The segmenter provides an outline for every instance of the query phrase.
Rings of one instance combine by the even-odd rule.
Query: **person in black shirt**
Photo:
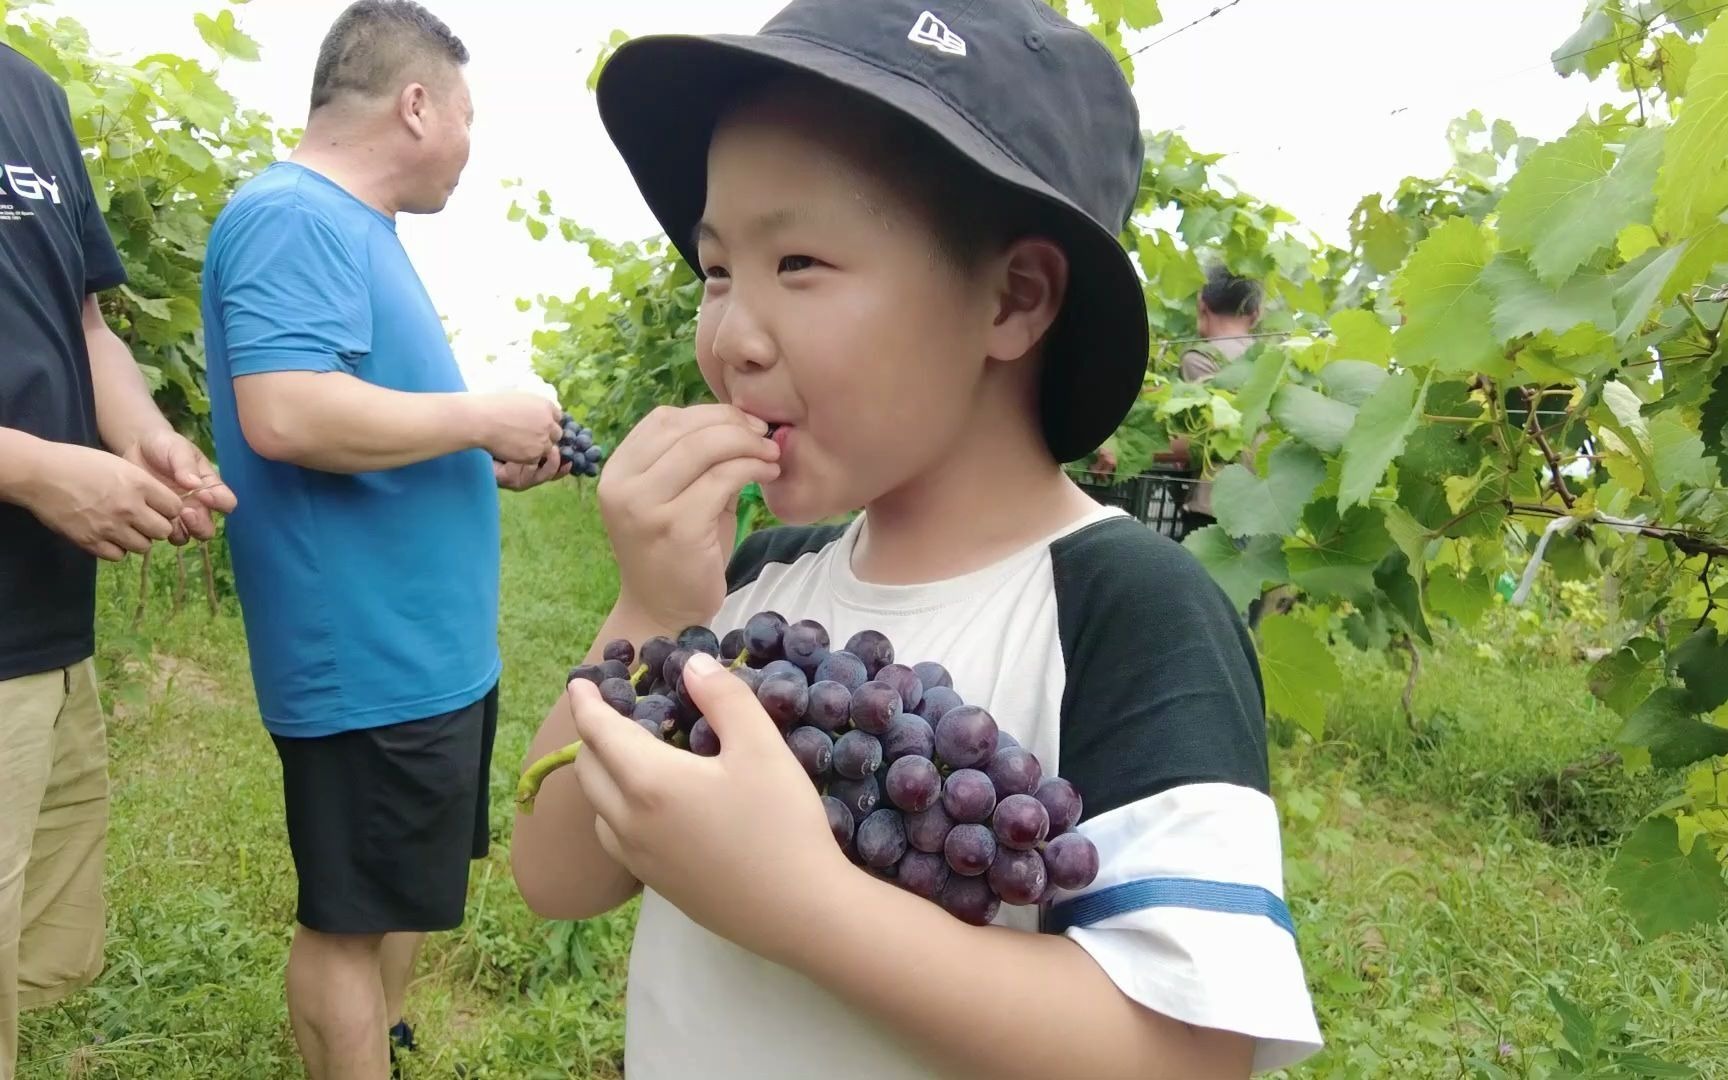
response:
[[[94,295],[127,279],[96,202],[62,89],[22,54],[0,43],[0,1080],[12,1080],[16,1066],[18,1011],[56,1001],[93,980],[102,968],[104,917],[102,885],[108,790],[104,727],[93,667],[97,559],[120,560],[160,539],[180,544],[214,536],[213,513],[232,511],[236,501],[204,454],[171,427],[155,405],[129,350],[105,323]]]

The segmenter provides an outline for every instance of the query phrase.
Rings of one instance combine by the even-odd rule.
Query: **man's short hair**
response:
[[[1206,283],[1201,292],[1201,299],[1209,310],[1221,316],[1255,316],[1259,314],[1261,303],[1261,285],[1255,280],[1234,275],[1223,264],[1214,264],[1208,270]]]
[[[405,76],[441,62],[459,67],[469,62],[469,50],[445,23],[413,0],[356,0],[338,16],[322,42],[313,79],[311,106],[313,112],[345,93],[374,98],[394,92]]]

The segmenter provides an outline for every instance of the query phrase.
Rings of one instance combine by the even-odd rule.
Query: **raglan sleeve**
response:
[[[248,207],[221,239],[212,283],[232,374],[236,377],[278,371],[353,372],[372,347],[370,291],[361,261],[333,225],[315,210],[288,198],[273,199]]]
[[[1280,827],[1269,784],[1262,683],[1251,638],[1222,591],[1185,549],[1126,519],[1055,552],[1057,606],[1067,679],[1063,697],[1058,772],[1076,786],[1084,803],[1077,830],[1092,840],[1100,854],[1100,873],[1084,890],[1057,892],[1042,929],[1071,937],[1087,951],[1126,995],[1158,1012],[1192,1024],[1244,1033],[1256,1039],[1255,1070],[1285,1067],[1313,1054],[1323,1045],[1298,950],[1297,931],[1284,895]]]

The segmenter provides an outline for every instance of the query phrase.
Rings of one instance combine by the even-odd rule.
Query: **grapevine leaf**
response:
[[[1503,370],[1504,364],[1491,330],[1493,301],[1481,281],[1481,272],[1491,258],[1488,236],[1482,228],[1466,217],[1452,217],[1433,230],[1416,248],[1393,284],[1393,293],[1406,312],[1407,322],[1393,337],[1399,363],[1408,368],[1433,364],[1448,372]]]
[[[1332,500],[1318,500],[1309,505],[1303,518],[1308,536],[1295,541],[1287,548],[1286,557],[1292,583],[1307,592],[1365,602],[1375,593],[1374,571],[1394,545],[1379,510],[1370,507],[1356,506],[1340,517]]]
[[[1338,354],[1345,358],[1364,361],[1384,366],[1393,352],[1393,333],[1374,313],[1362,309],[1347,309],[1331,317],[1330,324]]]
[[[1495,157],[1503,158],[1515,144],[1517,140],[1516,130],[1510,122],[1503,119],[1496,119],[1493,124],[1491,130],[1491,146]]]
[[[1186,536],[1182,544],[1201,563],[1230,599],[1239,613],[1245,612],[1252,601],[1261,595],[1266,587],[1289,582],[1284,552],[1277,537],[1255,537],[1238,544],[1231,539],[1222,526],[1212,524]]]
[[[1581,272],[1555,289],[1539,281],[1524,259],[1518,256],[1500,254],[1483,271],[1483,281],[1494,297],[1494,333],[1502,341],[1546,331],[1561,335],[1580,325],[1594,326],[1603,331],[1612,331],[1616,325],[1612,284],[1606,275],[1590,271]]]
[[[1668,410],[1649,420],[1651,456],[1659,482],[1666,489],[1682,486],[1711,487],[1716,481],[1714,464],[1705,456],[1703,441],[1700,435],[1692,431],[1678,414]]]
[[[1361,200],[1352,219],[1351,232],[1353,241],[1359,245],[1372,269],[1381,274],[1388,274],[1398,269],[1409,250],[1409,227],[1403,218],[1382,208],[1378,197],[1370,195]]]
[[[1396,545],[1408,558],[1412,566],[1427,566],[1426,550],[1432,537],[1427,528],[1407,509],[1396,504],[1382,506],[1388,534]]]
[[[1668,138],[1669,143],[1655,187],[1656,204],[1655,223],[1658,231],[1674,239],[1690,236],[1712,223],[1728,204],[1728,144],[1722,137],[1728,126],[1728,12],[1718,16],[1697,49],[1687,80],[1687,94]]]
[[[1328,397],[1352,406],[1361,407],[1387,379],[1387,370],[1383,367],[1363,360],[1336,360],[1327,364],[1319,373],[1319,379]]]
[[[1652,764],[1659,768],[1678,768],[1709,758],[1728,754],[1728,730],[1699,720],[1690,706],[1688,691],[1675,687],[1659,687],[1630,714],[1615,739],[1622,744],[1647,747],[1650,751]]]
[[[1297,724],[1317,740],[1323,737],[1328,699],[1342,693],[1342,675],[1333,657],[1309,625],[1290,615],[1274,615],[1265,619],[1258,628],[1261,662],[1268,710]]]
[[[1490,581],[1480,570],[1473,570],[1463,577],[1448,569],[1437,568],[1430,573],[1426,593],[1428,607],[1437,614],[1451,618],[1467,629],[1475,626],[1489,607],[1493,593]]]
[[[1676,672],[1685,684],[1688,704],[1697,713],[1708,713],[1728,703],[1728,641],[1719,640],[1717,628],[1707,625],[1696,632],[1675,650],[1673,657]]]
[[[1623,345],[1637,334],[1644,325],[1653,306],[1668,293],[1667,286],[1686,251],[1689,241],[1664,249],[1653,249],[1614,272],[1609,278],[1614,284],[1614,305],[1620,321],[1614,332],[1617,340]]]
[[[202,14],[195,14],[194,20],[201,37],[222,58],[234,57],[245,61],[255,61],[259,59],[259,50],[256,42],[237,28],[233,12],[225,9],[215,18]]]
[[[1357,409],[1304,386],[1288,384],[1278,390],[1272,399],[1271,414],[1275,422],[1293,437],[1325,454],[1335,454],[1340,451],[1356,417]]]
[[[1300,443],[1286,441],[1274,448],[1268,458],[1266,478],[1261,478],[1242,464],[1233,464],[1220,471],[1214,479],[1213,504],[1218,523],[1232,537],[1269,535],[1284,536],[1294,533],[1301,523],[1303,510],[1326,477],[1326,463],[1319,453]]]
[[[1404,450],[1406,441],[1419,422],[1427,389],[1433,373],[1432,368],[1419,386],[1413,373],[1403,372],[1389,376],[1362,406],[1342,449],[1342,472],[1338,502],[1340,510],[1366,504],[1390,465]]]
[[[1156,0],[1117,0],[1122,10],[1122,19],[1130,29],[1145,29],[1162,21],[1162,15]]]
[[[1289,353],[1281,348],[1267,348],[1254,360],[1251,372],[1235,395],[1235,405],[1241,415],[1240,428],[1245,436],[1258,430],[1264,422],[1269,404],[1288,366]]]
[[[1728,903],[1728,885],[1706,842],[1695,840],[1689,853],[1681,852],[1677,822],[1672,818],[1664,816],[1645,819],[1620,846],[1606,877],[1606,883],[1620,893],[1622,902],[1642,935],[1654,937],[1716,922]]]
[[[1636,638],[1594,664],[1589,672],[1587,684],[1592,694],[1623,719],[1628,717],[1663,680],[1660,666],[1661,646],[1651,638]]]
[[[1728,363],[1724,363],[1718,370],[1711,385],[1710,394],[1702,409],[1700,418],[1702,438],[1706,451],[1721,458],[1728,441]],[[1719,344],[1715,358],[1721,360],[1728,359],[1728,350]]]
[[[1602,248],[1614,242],[1625,226],[1648,221],[1655,196],[1652,191],[1662,153],[1662,129],[1639,129],[1629,139],[1619,160],[1595,130],[1579,130],[1537,150],[1510,180],[1498,208],[1500,240],[1511,250],[1528,252],[1538,276],[1550,286],[1559,285]]]
[[[1425,644],[1433,644],[1423,609],[1419,581],[1413,576],[1417,571],[1412,567],[1424,564],[1413,564],[1404,551],[1395,549],[1374,571],[1374,581],[1385,596],[1390,607],[1406,630]]]
[[[1604,10],[1607,0],[1591,0],[1586,16],[1579,26],[1550,56],[1556,72],[1565,77],[1581,71],[1592,79],[1613,60],[1613,51],[1605,47],[1614,34],[1613,18]]]

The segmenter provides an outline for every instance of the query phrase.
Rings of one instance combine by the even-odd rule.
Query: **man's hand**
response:
[[[501,488],[520,492],[569,475],[573,466],[565,461],[555,448],[539,465],[494,461],[494,469],[498,484]]]
[[[182,497],[182,508],[173,523],[174,529],[168,538],[174,545],[183,545],[190,539],[209,540],[215,536],[214,513],[231,513],[237,504],[236,496],[220,479],[215,467],[195,444],[177,432],[167,431],[146,436],[124,454],[126,460],[139,467]]]
[[[836,879],[856,872],[835,842],[815,788],[746,684],[705,654],[695,654],[684,667],[684,685],[721,740],[719,756],[703,757],[666,745],[603,702],[594,683],[579,678],[570,685],[572,714],[583,745],[573,765],[579,785],[595,809],[598,841],[611,857],[707,929],[767,958],[784,958],[829,932],[828,906]]]
[[[538,469],[549,452],[556,460],[558,442],[562,434],[560,406],[547,399],[524,392],[472,394],[471,406],[479,421],[479,442],[494,458],[507,463],[525,464]]]
[[[62,535],[87,552],[105,560],[121,561],[127,552],[144,553],[154,540],[170,540],[181,523],[183,504],[180,494],[134,463],[105,451],[72,444],[43,441],[35,446],[35,459],[29,466],[31,475],[20,487],[21,503],[49,528]]]
[[[731,553],[739,494],[749,482],[768,483],[779,477],[779,446],[766,437],[767,424],[729,405],[707,404],[683,408],[660,407],[638,424],[613,452],[597,484],[601,513],[620,570],[620,605],[673,632],[687,625],[706,622],[724,599],[726,565]]]

